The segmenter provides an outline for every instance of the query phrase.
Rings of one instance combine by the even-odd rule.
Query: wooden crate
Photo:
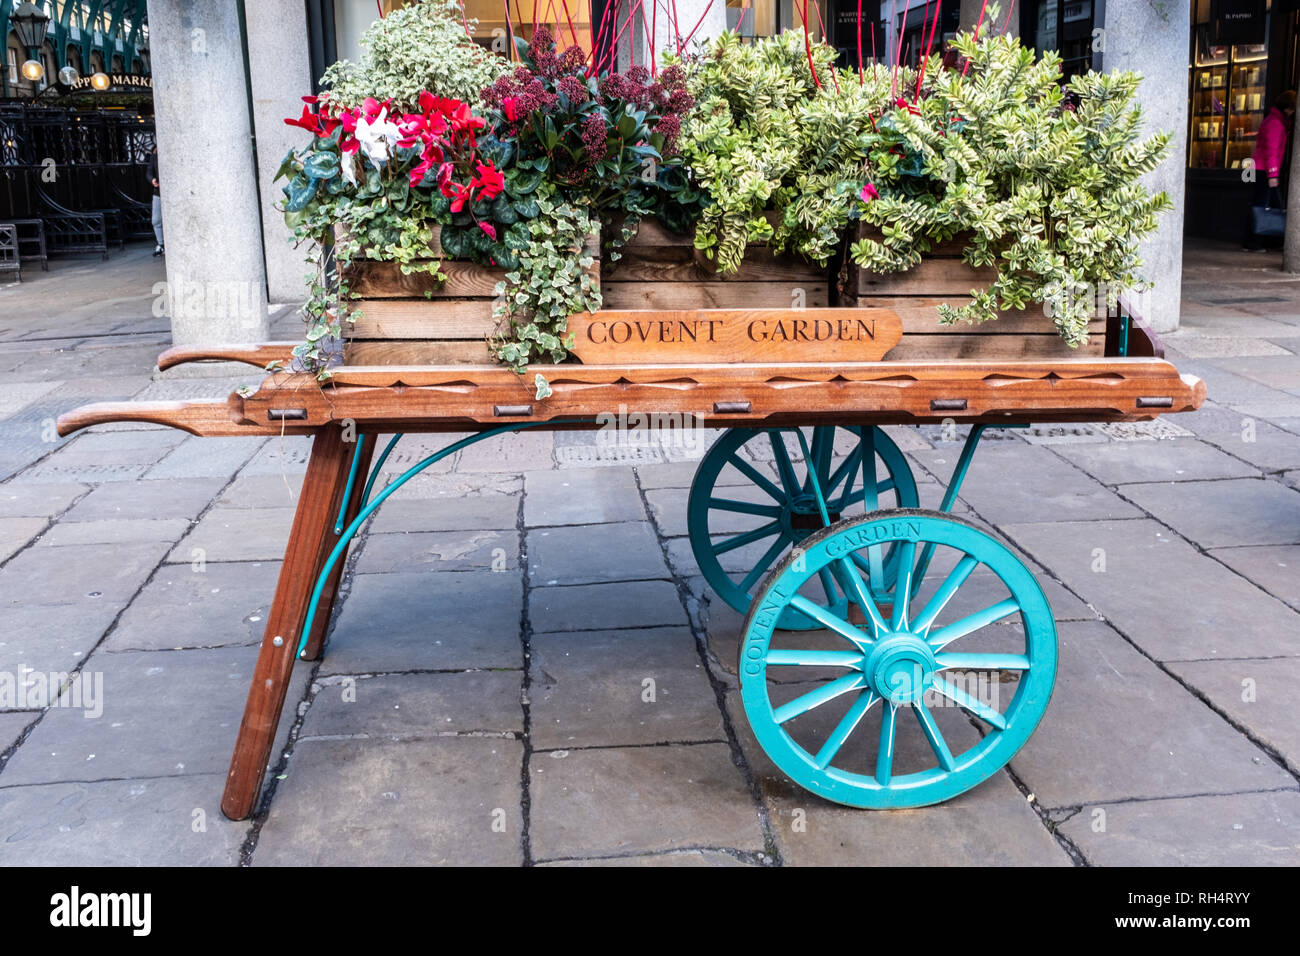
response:
[[[846,263],[842,289],[836,298],[839,305],[890,309],[902,318],[903,338],[886,356],[886,360],[919,361],[956,358],[993,360],[1086,357],[1105,355],[1106,317],[1095,318],[1090,324],[1089,344],[1073,349],[1065,343],[1040,305],[1031,309],[1002,312],[996,320],[979,324],[959,323],[947,326],[939,322],[938,305],[968,305],[972,289],[986,289],[997,276],[993,267],[975,269],[961,260],[963,243],[954,240],[939,246],[914,268],[902,273],[877,274]]]
[[[347,273],[353,292],[361,297],[353,302],[357,320],[348,327],[344,356],[346,366],[486,364],[495,361],[487,342],[498,331],[499,323],[494,316],[496,284],[504,279],[506,270],[465,261],[443,260],[440,266],[445,284],[424,271],[405,275],[397,263],[372,260],[355,260]],[[600,267],[597,237],[591,237],[583,250],[595,259],[589,271],[599,282]],[[437,251],[439,227],[434,225],[431,246]]]

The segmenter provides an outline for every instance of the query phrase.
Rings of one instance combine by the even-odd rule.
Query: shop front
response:
[[[1260,127],[1277,97],[1284,91],[1296,89],[1300,71],[1297,49],[1300,0],[1194,0],[1189,63],[1189,127],[1187,131],[1187,189],[1185,229],[1188,236],[1236,240],[1244,237],[1247,208],[1252,200],[1256,179],[1253,158]],[[1285,165],[1280,185],[1286,186],[1289,165]]]

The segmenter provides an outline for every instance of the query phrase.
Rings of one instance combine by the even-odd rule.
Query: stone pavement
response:
[[[679,446],[601,447],[590,434],[519,434],[472,447],[413,481],[381,510],[354,548],[326,655],[319,664],[298,663],[260,813],[252,822],[227,822],[217,804],[307,454],[303,439],[203,439],[155,427],[111,426],[57,441],[51,419],[86,400],[223,395],[234,380],[154,377],[151,361],[167,342],[166,320],[150,312],[161,265],[136,248],[110,262],[61,262],[0,293],[0,649],[0,701],[0,863],[717,865],[906,864],[1300,864],[1300,283],[1277,273],[1277,257],[1198,247],[1188,251],[1182,330],[1167,338],[1171,359],[1209,383],[1204,410],[1142,426],[1043,426],[989,440],[976,458],[957,511],[999,531],[1035,570],[1058,619],[1061,660],[1056,692],[1040,728],[1006,771],[944,805],[912,811],[858,812],[827,803],[787,783],[755,745],[739,705],[734,662],[740,619],[705,587],[686,538],[685,501],[695,464]],[[922,507],[936,507],[963,437],[938,428],[889,428],[918,477]],[[435,447],[433,438],[408,438],[384,469],[394,475]]]

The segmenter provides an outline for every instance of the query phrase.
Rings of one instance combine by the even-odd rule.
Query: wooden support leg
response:
[[[229,772],[221,811],[233,821],[248,818],[258,796],[286,695],[307,604],[312,591],[323,548],[332,547],[334,524],[343,498],[354,445],[343,442],[341,429],[331,424],[316,435],[254,673]]]
[[[306,647],[302,659],[314,661],[320,659],[324,636],[329,624],[347,558],[346,547],[332,569],[323,589]],[[379,435],[364,435],[361,453],[343,524],[344,529],[354,520],[361,507],[361,500]],[[313,581],[318,576],[339,537],[330,534],[322,547]]]

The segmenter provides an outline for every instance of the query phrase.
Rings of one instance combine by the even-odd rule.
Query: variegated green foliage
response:
[[[941,307],[940,320],[980,322],[995,318],[998,310],[1022,309],[1043,302],[1062,336],[1074,347],[1086,342],[1094,305],[1089,290],[1104,289],[1112,300],[1120,288],[1144,288],[1138,242],[1156,228],[1156,214],[1173,206],[1165,193],[1152,194],[1140,180],[1160,164],[1170,143],[1163,131],[1142,139],[1142,114],[1134,98],[1141,78],[1134,73],[1086,74],[1061,87],[1058,55],[1048,52],[1039,60],[1015,38],[962,34],[953,42],[960,54],[971,61],[968,71],[942,70],[930,76],[925,93],[912,109],[895,109],[881,119],[867,169],[880,197],[860,204],[861,219],[879,229],[879,239],[861,239],[850,248],[853,260],[865,268],[885,273],[913,267],[936,241],[966,237],[965,260],[973,266],[996,266],[998,277],[986,290],[972,290],[972,302],[961,308]]]

